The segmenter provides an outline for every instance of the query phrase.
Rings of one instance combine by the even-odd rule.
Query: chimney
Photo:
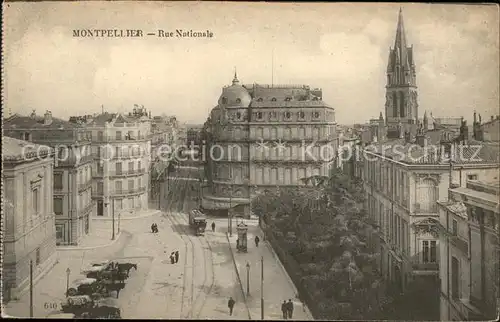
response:
[[[149,111],[149,118],[151,118],[151,111]]]
[[[52,122],[52,115],[50,111],[46,111],[46,113],[44,115],[44,125],[50,125]]]

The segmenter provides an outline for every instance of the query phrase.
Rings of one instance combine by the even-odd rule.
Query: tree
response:
[[[302,275],[310,295],[318,301],[321,312],[317,312],[321,318],[332,319],[365,319],[379,317],[384,313],[386,303],[391,303],[382,296],[382,284],[377,269],[378,254],[372,251],[369,244],[369,237],[376,229],[363,209],[364,197],[360,182],[354,182],[339,171],[333,171],[330,176],[315,176],[303,179],[305,186],[295,189],[279,189],[260,195],[252,204],[253,211],[263,215],[275,238],[300,265]]]

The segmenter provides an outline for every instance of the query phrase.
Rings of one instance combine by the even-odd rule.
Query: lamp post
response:
[[[249,278],[250,274],[249,276],[250,268],[250,264],[247,262],[246,266],[247,270],[247,296],[251,295],[250,294],[249,286],[250,284]]]
[[[263,255],[261,258],[261,320],[264,320],[264,282],[264,268]]]
[[[67,277],[67,281],[66,296],[68,296],[69,287],[69,283],[70,275],[71,271],[69,267],[66,270]]]
[[[229,236],[232,237],[232,195],[233,191],[232,180],[232,176],[230,175],[229,179],[230,193],[229,200],[228,219],[228,226]]]

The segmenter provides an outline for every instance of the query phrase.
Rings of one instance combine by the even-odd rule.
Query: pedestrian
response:
[[[292,301],[293,300],[289,299],[288,306],[288,316],[291,320],[292,319],[293,315],[294,306]]]
[[[281,306],[282,313],[283,315],[283,319],[286,320],[288,315],[288,306],[286,302],[286,300],[284,300]]]
[[[175,251],[175,263],[178,263],[179,257],[179,251]]]
[[[257,248],[260,240],[260,238],[258,236],[255,236],[255,244]]]
[[[175,263],[175,259],[174,252],[172,252],[170,256],[171,264],[174,264]]]
[[[212,222],[211,226],[212,230],[212,232],[215,232],[215,222]]]
[[[228,302],[229,313],[231,317],[232,316],[233,310],[235,303],[234,299],[231,296]]]
[[[153,234],[155,232],[155,228],[154,223],[151,225],[151,230]]]

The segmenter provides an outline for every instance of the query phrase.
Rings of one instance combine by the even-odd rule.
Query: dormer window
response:
[[[291,97],[287,97],[286,96],[285,101],[291,101]]]
[[[273,97],[271,100],[271,101],[275,102],[277,99]]]
[[[258,102],[262,102],[263,100],[263,98],[261,97],[257,99]]]
[[[290,112],[286,112],[285,115],[286,118],[289,119],[291,118],[291,113]]]
[[[236,103],[241,103],[241,99],[239,98],[237,98],[236,101]]]

